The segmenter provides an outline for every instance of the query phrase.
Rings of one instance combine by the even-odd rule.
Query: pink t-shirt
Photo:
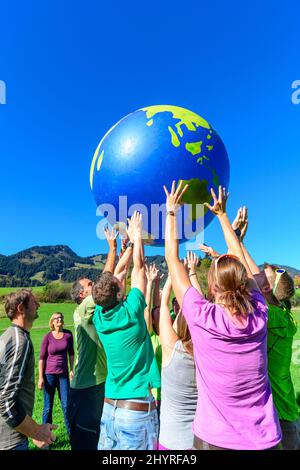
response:
[[[267,305],[261,293],[257,291],[252,291],[252,296],[255,303],[255,312],[249,315],[245,327],[239,327],[234,324],[222,307],[207,301],[195,288],[191,287],[185,293],[183,304],[183,311],[190,330],[193,342],[196,367],[198,394],[198,403],[193,428],[195,435],[206,442],[223,448],[242,450],[258,450],[267,449],[277,445],[281,439],[281,432],[278,417],[275,410],[267,370]]]

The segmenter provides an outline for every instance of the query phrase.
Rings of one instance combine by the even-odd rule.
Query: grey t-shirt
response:
[[[185,350],[180,339],[175,344],[172,357],[168,365],[162,368],[161,399],[160,422],[160,430],[159,441],[161,445],[170,450],[185,450],[192,449],[193,445],[193,432],[192,427],[196,411],[198,396],[196,380],[196,374],[194,358],[189,354]]]
[[[19,326],[13,324],[0,336],[0,449],[5,450],[12,449],[26,437],[14,429],[21,423],[27,415],[32,416],[34,404],[35,385],[34,380],[34,352],[33,345],[28,332]]]

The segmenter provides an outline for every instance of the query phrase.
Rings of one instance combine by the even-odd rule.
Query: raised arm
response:
[[[187,255],[185,261],[185,265],[192,285],[203,297],[204,295],[200,285],[198,281],[196,269],[199,263],[199,259],[195,253],[188,250]]]
[[[153,282],[153,307],[160,307],[161,301],[161,297],[160,282],[164,276],[163,272],[161,275],[159,271],[157,271],[157,275]]]
[[[175,181],[173,181],[170,194],[164,185],[164,189],[166,196],[166,207],[167,211],[166,215],[165,238],[165,255],[168,267],[172,280],[173,291],[181,308],[182,306],[184,296],[187,290],[191,285],[191,283],[187,273],[183,265],[180,261],[178,254],[178,238],[177,234],[176,211],[178,210],[181,199],[188,187],[186,184],[182,190],[182,180],[175,191]]]
[[[111,232],[110,232],[108,227],[107,225],[104,229],[104,233],[107,241],[108,242],[109,250],[105,266],[103,270],[103,272],[108,271],[112,273],[114,272],[116,256],[117,247],[117,243],[116,239],[119,233],[114,230],[113,228]]]
[[[132,219],[128,219],[128,233],[134,244],[133,253],[133,268],[131,276],[131,287],[140,289],[145,296],[146,290],[145,265],[144,260],[144,247],[142,237],[142,216],[140,212],[135,211],[131,218]]]
[[[124,272],[124,269],[128,268],[132,260],[133,252],[133,243],[129,242],[124,252],[120,258],[114,271],[114,275],[117,277],[119,274]]]
[[[126,281],[128,272],[131,264],[133,253],[133,248],[132,246],[128,246],[126,250],[122,256],[122,259],[118,261],[121,263],[119,267],[117,264],[114,274],[119,280],[121,282],[123,291],[125,294],[126,290]]]
[[[170,313],[169,304],[172,288],[171,276],[169,275],[163,289],[162,293],[160,311],[159,326],[160,338],[162,347],[163,357],[163,364],[169,360],[173,350],[174,345],[178,339],[178,337],[173,327],[172,321]]]
[[[158,275],[158,271],[155,265],[155,264],[149,266],[145,264],[145,269],[146,277],[147,281],[146,294],[145,298],[147,306],[146,307],[144,313],[145,320],[149,334],[151,334],[153,330],[151,314],[152,304],[151,299],[152,301],[152,293],[153,285]]]
[[[247,232],[248,226],[248,209],[244,206],[239,209],[237,216],[235,220],[232,225],[232,226],[236,233],[238,232],[240,239],[241,246],[246,260],[251,270],[252,274],[259,274],[260,270],[259,268],[244,245],[244,239]]]
[[[253,283],[253,287],[258,288],[258,287],[250,268],[246,260],[240,243],[238,238],[233,229],[227,215],[226,210],[226,204],[228,196],[226,189],[219,186],[219,194],[217,199],[215,192],[211,188],[211,192],[213,199],[213,206],[207,203],[204,203],[217,217],[220,223],[222,229],[229,253],[238,257],[245,268],[247,272],[248,277]]]

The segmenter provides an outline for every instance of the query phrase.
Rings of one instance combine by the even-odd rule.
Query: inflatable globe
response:
[[[144,238],[146,242],[159,246],[164,244],[164,218],[162,205],[165,201],[164,184],[170,189],[173,180],[186,182],[190,185],[184,196],[184,201],[187,205],[181,209],[182,215],[179,219],[178,233],[180,242],[186,241],[209,224],[213,217],[210,211],[203,207],[203,202],[211,202],[210,187],[217,191],[219,185],[229,187],[229,161],[225,147],[220,137],[207,121],[194,112],[180,107],[165,105],[158,105],[140,109],[126,116],[111,128],[101,140],[93,156],[90,172],[90,184],[97,205],[101,214],[106,217],[109,223],[118,227],[122,233],[127,219],[135,209],[142,211],[143,217]]]

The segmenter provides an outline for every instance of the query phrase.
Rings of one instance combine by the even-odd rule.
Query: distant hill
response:
[[[65,245],[58,245],[54,246],[36,246],[20,252],[14,255],[8,256],[0,255],[0,287],[27,287],[40,286],[55,280],[61,280],[67,282],[72,282],[80,277],[87,277],[94,280],[99,276],[99,270],[102,270],[106,262],[107,256],[103,254],[86,257],[80,257],[71,249]],[[164,256],[159,255],[155,256],[147,257],[149,263],[155,263],[163,273],[167,273],[167,266]],[[285,269],[294,277],[300,274],[300,270],[294,268],[289,266],[281,266]]]
[[[0,255],[0,287],[34,286],[43,285],[51,281],[60,279],[67,281],[71,281],[88,271],[93,270],[98,271],[103,268],[106,259],[106,255],[95,257],[88,257],[84,258],[79,256],[67,246],[63,245],[55,246],[36,246],[13,255],[9,256]]]
[[[99,276],[99,271],[103,269],[106,263],[107,255],[103,254],[86,257],[80,257],[71,249],[67,246],[63,245],[58,245],[54,246],[36,246],[22,251],[16,254],[9,256],[0,255],[0,287],[31,287],[44,285],[49,282],[57,280],[61,280],[67,282],[73,282],[80,277],[87,277],[94,280]],[[166,263],[163,256],[153,256],[148,259],[149,264],[155,262],[163,272],[167,271]]]

